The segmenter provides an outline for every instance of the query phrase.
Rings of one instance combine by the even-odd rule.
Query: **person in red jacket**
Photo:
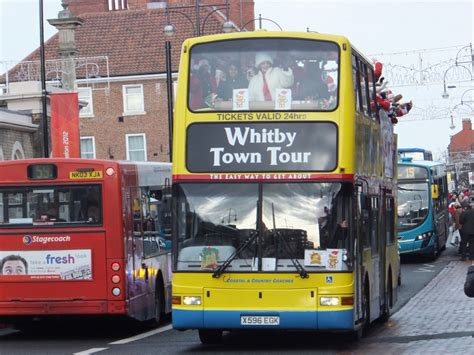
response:
[[[214,96],[217,96],[217,83],[215,79],[211,74],[209,62],[205,59],[201,59],[198,64],[197,72],[191,75],[190,84],[190,100],[189,105],[192,111],[194,110],[211,107],[213,102]]]

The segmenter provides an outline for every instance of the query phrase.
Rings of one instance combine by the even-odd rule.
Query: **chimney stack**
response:
[[[467,131],[471,131],[472,129],[472,124],[470,118],[464,118],[462,121],[462,130],[465,131],[463,130]]]

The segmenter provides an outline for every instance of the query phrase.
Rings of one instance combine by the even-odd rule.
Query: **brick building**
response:
[[[41,92],[38,82],[20,82],[11,84],[9,95],[0,95],[0,161],[30,158],[40,156],[41,152],[41,142],[39,142],[39,125],[37,124],[41,117]]]
[[[453,171],[456,172],[456,176],[457,188],[468,188],[470,184],[469,179],[469,175],[471,175],[474,159],[474,132],[472,128],[472,124],[470,118],[464,118],[462,121],[462,130],[456,134],[452,136],[448,148],[449,164],[453,167]]]
[[[75,30],[75,51],[76,85],[80,100],[88,102],[88,106],[80,111],[81,156],[90,158],[168,161],[169,157],[165,52],[165,39],[171,41],[172,67],[175,79],[183,39],[194,36],[196,17],[196,0],[170,0],[166,1],[136,0],[109,1],[105,0],[70,0],[68,10],[82,22]],[[202,0],[198,3],[201,34],[221,33],[227,14],[225,0]],[[229,1],[229,19],[233,22],[235,31],[240,30],[240,26],[251,21],[246,29],[252,30],[254,26],[254,0]],[[59,37],[58,33],[45,42],[46,60],[58,60]],[[169,6],[169,21],[177,29],[173,37],[164,39],[163,29],[167,23],[166,4]],[[21,80],[26,70],[19,63],[9,74],[10,81]],[[47,82],[61,82],[62,77],[52,70],[48,70]],[[39,62],[39,49],[25,58],[24,62]]]
[[[32,123],[32,115],[30,114],[9,110],[5,108],[0,108],[0,161],[5,160],[10,160],[30,158],[34,157],[34,134],[37,130],[39,126]]]

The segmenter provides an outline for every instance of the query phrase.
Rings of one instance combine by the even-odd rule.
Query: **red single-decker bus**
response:
[[[171,164],[138,162],[74,159],[33,159],[0,162],[0,322],[24,322],[36,317],[63,315],[124,315],[138,320],[159,323],[161,316],[171,311],[171,269],[170,194]]]

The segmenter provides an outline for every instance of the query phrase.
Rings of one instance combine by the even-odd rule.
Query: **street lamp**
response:
[[[455,129],[454,120],[454,114],[456,109],[461,106],[467,106],[470,112],[469,115],[470,113],[471,116],[474,111],[472,106],[466,103],[469,102],[473,102],[472,100],[466,101],[464,101],[464,96],[467,92],[472,91],[474,91],[474,88],[471,88],[464,91],[461,96],[461,101],[460,103],[455,105],[451,110],[450,115],[451,123],[450,127],[451,129]]]
[[[44,36],[43,13],[43,0],[39,0],[39,12],[40,34],[40,61],[41,81],[41,85],[42,93],[41,91],[42,111],[42,118],[43,150],[43,156],[48,159],[49,155],[49,133],[48,129],[47,106],[47,98],[45,66],[45,59]]]
[[[167,1],[166,8],[166,24],[163,30],[166,38],[165,45],[166,69],[167,93],[168,117],[168,127],[169,145],[170,163],[172,160],[172,145],[173,109],[173,91],[172,70],[171,47],[171,43],[169,39],[174,35],[175,29],[170,20],[170,12],[178,13],[186,18],[191,24],[193,28],[195,36],[200,36],[204,31],[204,27],[208,18],[217,11],[224,9],[225,8],[221,7],[225,5],[226,15],[226,20],[223,25],[223,32],[228,33],[232,31],[235,27],[231,20],[229,22],[229,7],[228,0],[226,0],[225,4],[208,4],[202,5],[208,7],[216,7],[211,11],[209,12],[202,22],[202,32],[201,28],[200,9],[201,5],[199,0],[195,0],[195,5],[181,6],[170,7]],[[189,15],[179,10],[188,8],[195,8],[195,18],[194,23]]]
[[[246,26],[253,22],[258,21],[259,23],[259,28],[261,31],[262,27],[262,22],[263,20],[268,21],[276,25],[280,30],[281,31],[283,31],[282,27],[276,22],[274,20],[267,18],[263,18],[261,14],[259,14],[259,17],[255,19],[253,19],[247,22],[241,27],[240,31],[244,30]]]
[[[195,4],[193,5],[176,6],[170,7],[167,2],[166,8],[167,14],[167,23],[164,29],[165,35],[170,36],[174,34],[175,30],[173,25],[171,24],[169,16],[170,12],[177,13],[185,17],[191,24],[193,26],[194,34],[196,37],[201,35],[204,31],[204,27],[206,23],[208,18],[214,13],[220,10],[226,9],[226,20],[224,23],[222,28],[223,32],[228,33],[232,31],[235,27],[232,21],[229,20],[229,5],[228,0],[224,3],[220,4],[207,4],[201,5],[199,0],[195,0]],[[201,24],[200,13],[200,7],[214,7],[214,9],[208,13],[204,19]],[[195,12],[195,17],[194,22],[189,15],[179,10],[193,8]]]
[[[471,80],[473,80],[473,76],[471,71],[465,66],[461,64],[458,64],[456,58],[456,64],[451,66],[447,69],[446,70],[443,76],[443,92],[441,96],[445,99],[449,98],[449,93],[447,92],[447,88],[452,88],[456,86],[447,86],[446,79],[447,74],[451,69],[459,67],[463,68],[468,71],[471,77]]]
[[[229,208],[229,211],[228,216],[225,216],[227,215],[222,216],[221,222],[222,224],[226,222],[225,221],[226,217],[227,217],[228,223],[229,225],[231,221],[232,216],[235,223],[237,220],[237,213],[235,209],[231,208]]]
[[[463,100],[464,96],[467,92],[472,91],[474,90],[474,88],[470,88],[470,89],[465,90],[461,96],[461,105],[465,104],[465,102]],[[472,100],[468,100],[470,101],[466,101],[469,102],[473,102]],[[469,104],[468,106],[470,106]]]
[[[472,43],[471,43],[468,45],[463,47],[457,52],[455,60],[455,65],[467,63],[470,61],[462,62],[458,62],[458,57],[460,53],[464,50],[468,48],[470,49],[469,54],[470,52],[471,62],[474,69],[474,53],[472,49]]]

